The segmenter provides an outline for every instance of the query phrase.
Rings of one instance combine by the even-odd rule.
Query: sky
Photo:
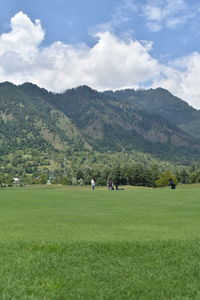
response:
[[[62,92],[69,88],[85,85],[100,91],[111,89],[115,90],[127,88],[144,89],[161,87],[167,89],[175,95],[186,101],[195,108],[200,109],[200,4],[198,0],[27,0],[7,0],[0,2],[0,82],[9,81],[19,85],[25,82],[31,82],[50,91],[57,92]]]

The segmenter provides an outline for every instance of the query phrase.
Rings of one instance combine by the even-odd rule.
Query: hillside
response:
[[[129,99],[125,101],[121,99],[108,94],[95,91],[86,86],[82,86],[75,89],[71,89],[62,94],[55,95],[55,98],[50,99],[51,103],[58,109],[62,110],[68,117],[72,119],[83,135],[94,148],[94,149],[103,151],[112,150],[116,151],[125,150],[136,150],[144,152],[148,152],[167,159],[173,159],[172,156],[181,155],[187,155],[195,157],[199,147],[199,140],[187,132],[178,127],[175,123],[160,115],[155,113],[156,109],[151,112],[134,105]]]
[[[188,103],[173,95],[168,91],[162,88],[156,88],[158,89],[140,90],[129,89],[114,91],[106,91],[105,94],[124,101],[126,103],[128,103],[139,109],[143,110],[149,113],[153,113],[158,115],[174,124],[181,129],[190,134],[196,137],[200,138],[200,133],[199,129],[200,125],[200,111],[199,111],[188,105]]]
[[[18,150],[52,153],[67,153],[67,151],[96,151],[104,153],[109,151],[130,151],[134,150],[151,154],[164,160],[177,161],[186,161],[199,159],[200,139],[196,137],[193,122],[200,122],[199,112],[195,110],[184,102],[162,89],[142,91],[127,90],[114,92],[110,91],[100,93],[86,86],[70,89],[61,94],[54,94],[29,83],[18,86],[7,82],[0,84],[0,123],[1,127],[0,142],[0,151],[2,155],[13,153]]]
[[[7,82],[0,85],[0,124],[1,128],[0,139],[0,154],[6,154],[20,150],[32,150],[34,149],[38,151],[65,151],[68,149],[78,147],[84,149],[90,148],[90,147],[68,117],[59,110],[57,110],[48,103],[43,96],[42,91],[36,96],[29,93],[25,93],[23,90],[23,86],[19,87]]]

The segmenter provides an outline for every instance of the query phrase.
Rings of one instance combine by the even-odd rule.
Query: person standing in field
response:
[[[108,190],[114,190],[113,184],[112,180],[109,180],[107,186],[108,184]]]
[[[93,178],[91,181],[91,185],[93,192],[95,188],[95,182]]]

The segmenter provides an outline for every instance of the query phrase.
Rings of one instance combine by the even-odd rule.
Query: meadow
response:
[[[67,299],[153,299],[200,299],[200,185],[192,186],[179,186],[175,191],[168,188],[157,189],[147,188],[127,188],[123,191],[109,191],[104,188],[98,188],[93,192],[88,187],[35,186],[20,188],[0,189],[0,300],[17,299],[23,300],[40,299],[62,300]]]

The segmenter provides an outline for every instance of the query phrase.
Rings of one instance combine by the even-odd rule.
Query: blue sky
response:
[[[20,85],[27,80],[53,91],[60,92],[75,86],[86,84],[98,90],[129,88],[155,88],[159,86],[166,88],[174,94],[180,97],[195,107],[200,108],[200,89],[198,79],[200,68],[200,3],[194,0],[77,0],[8,0],[0,2],[0,82],[8,80]]]
[[[57,41],[73,44],[84,42],[91,46],[95,42],[90,34],[101,28],[100,25],[112,23],[109,29],[116,34],[120,36],[128,33],[134,38],[138,40],[149,40],[154,41],[154,55],[159,58],[175,58],[200,49],[200,45],[199,41],[200,35],[200,6],[199,1],[193,0],[187,1],[168,1],[172,3],[171,11],[166,17],[162,16],[160,21],[153,19],[149,21],[144,11],[141,7],[149,4],[161,10],[167,10],[167,1],[138,1],[106,0],[15,0],[7,0],[0,3],[0,29],[2,33],[9,29],[10,18],[20,11],[28,15],[33,21],[39,18],[46,33],[44,45],[47,45]],[[171,27],[165,23],[169,18],[178,20],[178,24]],[[180,2],[180,4],[174,12],[173,11],[176,2]],[[155,24],[153,29],[149,23]]]

